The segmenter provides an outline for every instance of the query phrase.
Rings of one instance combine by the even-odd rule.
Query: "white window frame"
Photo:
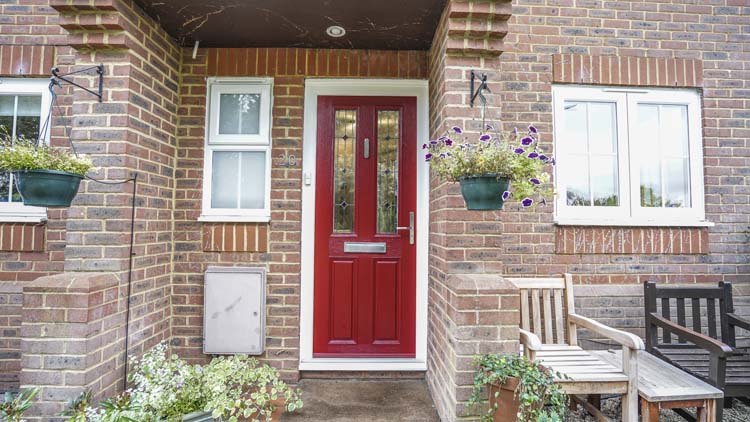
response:
[[[208,222],[269,222],[271,217],[270,207],[272,154],[271,127],[271,113],[273,101],[272,94],[273,78],[207,78],[207,94],[206,121],[204,149],[204,169],[202,203],[202,213],[198,220]],[[252,209],[240,209],[212,208],[211,203],[212,171],[213,153],[218,151],[234,151],[238,152],[261,151],[266,153],[264,208]],[[219,110],[219,96],[223,93],[257,93],[261,95],[260,126],[259,135],[222,135],[218,134]]]
[[[45,124],[50,109],[51,97],[49,90],[49,78],[0,78],[0,96],[9,95],[41,95],[40,128]],[[45,207],[41,207],[27,206],[20,202],[0,202],[0,222],[38,223],[47,220],[47,212]],[[50,130],[48,126],[45,136],[42,140],[45,144],[49,144],[49,136]]]
[[[713,225],[705,219],[703,166],[703,146],[701,124],[701,98],[699,92],[693,89],[661,88],[632,88],[571,85],[554,85],[552,89],[553,99],[556,165],[555,172],[555,223],[559,225],[642,226],[700,227]],[[565,172],[560,169],[566,169],[565,157],[568,153],[565,144],[560,141],[565,128],[564,105],[566,101],[607,102],[616,104],[616,124],[618,159],[618,183],[620,195],[620,205],[615,207],[567,206],[567,180]],[[691,208],[652,208],[640,206],[640,176],[638,152],[631,149],[630,139],[635,136],[638,123],[635,118],[636,105],[644,103],[685,105],[688,111],[689,163]]]

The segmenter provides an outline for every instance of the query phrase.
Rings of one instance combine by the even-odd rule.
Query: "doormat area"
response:
[[[337,380],[303,379],[298,383],[303,392],[304,407],[298,411],[284,416],[284,422],[390,422],[399,421],[422,422],[440,422],[426,384],[424,380],[405,380],[391,381],[369,380]]]

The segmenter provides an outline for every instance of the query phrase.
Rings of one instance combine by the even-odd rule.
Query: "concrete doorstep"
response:
[[[304,407],[300,411],[285,414],[283,420],[287,422],[303,421],[308,422],[390,422],[399,421],[422,422],[440,422],[426,384],[424,380],[401,380],[397,381],[367,380],[336,380],[302,379],[299,386],[303,392]]]

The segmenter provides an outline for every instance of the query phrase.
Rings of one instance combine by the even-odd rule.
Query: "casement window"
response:
[[[556,175],[556,223],[561,224],[589,225],[698,226],[711,224],[705,222],[700,97],[695,89],[637,89],[610,87],[565,86],[553,86]]]
[[[50,79],[0,78],[0,138],[13,140],[24,139],[33,142],[37,140],[40,134],[40,130],[45,123],[50,107],[51,95],[48,89]],[[21,197],[16,189],[13,175],[9,173],[0,173],[0,222],[39,222],[46,219],[46,209],[42,207],[32,207],[23,205]],[[48,130],[41,142],[48,142]]]
[[[230,221],[269,222],[270,218],[271,138],[270,133],[272,98],[272,78],[243,78],[239,79],[211,78],[208,82],[207,120],[204,165],[203,207],[200,221]]]

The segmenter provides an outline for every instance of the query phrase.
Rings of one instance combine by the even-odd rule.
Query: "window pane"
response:
[[[591,194],[589,187],[588,156],[570,156],[569,168],[575,171],[568,171],[567,184],[567,205],[572,206],[590,206],[591,202],[590,198]]]
[[[378,176],[377,233],[395,233],[398,221],[398,184],[399,154],[399,133],[400,111],[378,111],[378,133],[377,146]]]
[[[354,228],[355,178],[357,110],[336,110],[335,117],[334,162],[334,232],[352,232]]]
[[[212,208],[238,208],[239,164],[240,152],[235,152],[218,151],[213,153],[212,169],[211,204]]]
[[[592,176],[591,180],[593,193],[594,206],[618,206],[619,204],[617,169],[618,164],[616,158],[612,156],[603,156],[599,157],[592,157],[591,168]]]
[[[669,159],[665,160],[665,202],[664,206],[669,207],[690,207],[689,192],[689,159]]]
[[[565,129],[559,142],[563,143],[564,156],[560,160],[561,165],[560,169],[564,172],[567,183],[567,206],[620,206],[619,195],[616,107],[616,103],[596,102],[566,101],[564,107]]]
[[[589,103],[589,110],[590,115],[589,120],[589,143],[591,151],[597,153],[616,153],[617,144],[616,139],[616,123],[615,104],[611,103]]]
[[[219,133],[229,135],[255,135],[259,134],[260,126],[260,108],[261,94],[220,94],[219,123]]]
[[[641,196],[641,207],[690,207],[690,196],[689,139],[687,115],[687,107],[683,105],[638,104],[636,129],[637,135],[634,141],[634,154],[640,158]]]
[[[10,173],[5,172],[0,174],[0,202],[8,202],[9,198],[10,174]]]
[[[38,138],[40,128],[41,112],[41,96],[18,96],[18,103],[16,129],[16,137],[34,141]]]
[[[6,135],[9,136],[13,135],[13,124],[15,105],[15,96],[10,95],[8,96],[0,96],[0,136]]]
[[[265,198],[266,157],[266,153],[261,151],[241,152],[241,176],[240,207],[244,209],[265,209]]]
[[[564,105],[564,124],[565,130],[563,135],[567,151],[580,153],[588,151],[588,139],[587,116],[588,111],[587,103],[575,102],[566,101]]]

